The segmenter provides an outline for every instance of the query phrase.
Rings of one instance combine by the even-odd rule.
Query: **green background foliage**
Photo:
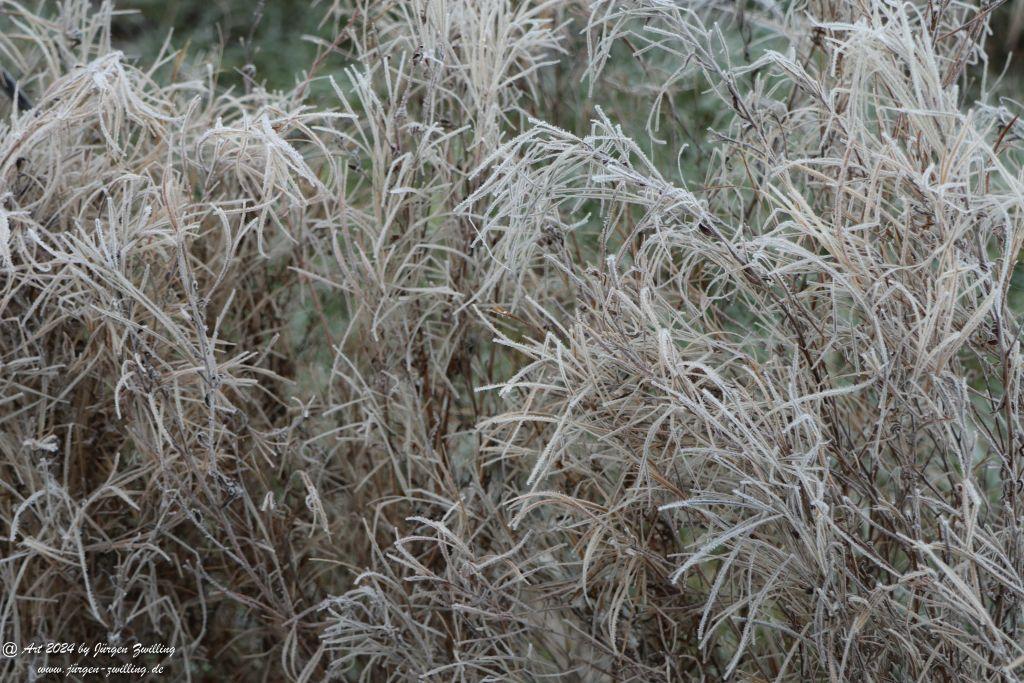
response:
[[[158,52],[168,34],[172,32],[172,47],[187,47],[191,58],[212,57],[211,51],[222,50],[221,82],[241,85],[243,81],[241,71],[248,62],[256,67],[255,80],[272,89],[289,87],[300,73],[310,65],[316,54],[316,46],[305,36],[316,35],[328,6],[323,3],[300,0],[189,0],[166,2],[162,0],[133,0],[117,4],[122,12],[115,21],[115,39],[122,39],[140,57],[152,56]]]

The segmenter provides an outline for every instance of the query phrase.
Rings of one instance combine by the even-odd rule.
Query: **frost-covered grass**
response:
[[[266,91],[257,76],[229,89],[208,61],[166,48],[150,61],[126,57],[111,36],[112,6],[75,0],[39,8],[0,0],[0,65],[5,69],[0,148],[0,641],[173,644],[167,664],[175,680],[481,680],[1017,681],[1024,677],[1024,461],[1022,313],[1014,276],[1024,237],[1020,108],[985,74],[989,8],[954,2],[754,2],[635,0],[366,0],[318,4],[316,58],[288,89]],[[76,659],[28,654],[0,661],[0,680],[31,680],[35,668]]]

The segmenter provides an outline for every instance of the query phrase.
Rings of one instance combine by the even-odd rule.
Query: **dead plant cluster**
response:
[[[272,93],[248,76],[242,90],[222,87],[215,59],[167,49],[150,63],[126,56],[111,39],[112,5],[78,0],[30,5],[0,0],[0,66],[4,67],[0,168],[0,642],[165,643],[174,680],[1000,681],[1024,679],[1024,315],[1013,281],[1024,238],[1024,159],[1019,107],[988,80],[984,44],[993,7],[949,0],[765,1],[679,0],[355,0],[311,7],[324,15],[317,59],[288,91]],[[72,655],[27,654],[0,660],[0,680],[35,680],[38,666],[75,663]]]

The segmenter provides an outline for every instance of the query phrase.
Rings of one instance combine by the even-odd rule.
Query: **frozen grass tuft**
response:
[[[72,0],[43,14],[0,0],[3,115],[0,144],[0,642],[164,643],[178,648],[168,664],[180,680],[235,676],[249,680],[500,680],[1019,681],[1024,674],[1024,442],[1020,302],[1013,280],[1024,239],[1024,180],[1017,106],[984,77],[990,7],[950,2],[905,3],[432,0],[325,3],[318,58],[290,91],[268,93],[250,73],[244,93],[219,88],[215,70],[168,48],[149,65],[125,57],[110,40],[111,5]],[[0,661],[0,679],[29,680],[35,667],[73,661],[29,654]]]

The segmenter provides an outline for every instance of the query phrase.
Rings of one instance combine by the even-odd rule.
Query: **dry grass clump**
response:
[[[1011,286],[1024,236],[1022,130],[1011,101],[994,106],[982,48],[992,7],[949,2],[778,3],[456,0],[336,3],[325,10],[320,56],[290,92],[224,92],[213,69],[167,50],[151,66],[134,63],[110,46],[111,7],[75,0],[38,15],[10,0],[0,0],[0,58],[11,94],[0,130],[0,578],[0,641],[161,642],[178,648],[167,664],[182,681],[209,675],[242,680],[733,680],[1016,681],[1024,677],[1024,441],[1020,312]],[[677,97],[700,90],[715,125],[695,138]],[[0,661],[0,678],[29,679],[36,665],[74,660],[27,655]],[[581,70],[590,82],[593,111],[571,111]],[[334,94],[313,99],[319,78]]]
[[[288,330],[300,293],[293,268],[306,257],[319,200],[328,190],[310,160],[329,154],[325,132],[337,115],[313,113],[284,97],[257,91],[242,97],[216,93],[208,82],[181,80],[173,54],[142,70],[109,45],[110,6],[71,1],[45,20],[13,2],[4,2],[0,54],[34,107],[9,113],[0,130],[0,297],[3,375],[0,379],[3,543],[1,628],[6,642],[160,643],[178,647],[172,662],[177,675],[244,668],[243,654],[263,654],[276,670],[296,678],[319,647],[317,629],[305,617],[331,583],[309,559],[331,541],[316,495],[343,495],[324,476],[325,463],[304,448],[306,406],[291,386],[306,334]],[[37,666],[63,661],[27,654],[0,662],[0,679],[28,680]]]

